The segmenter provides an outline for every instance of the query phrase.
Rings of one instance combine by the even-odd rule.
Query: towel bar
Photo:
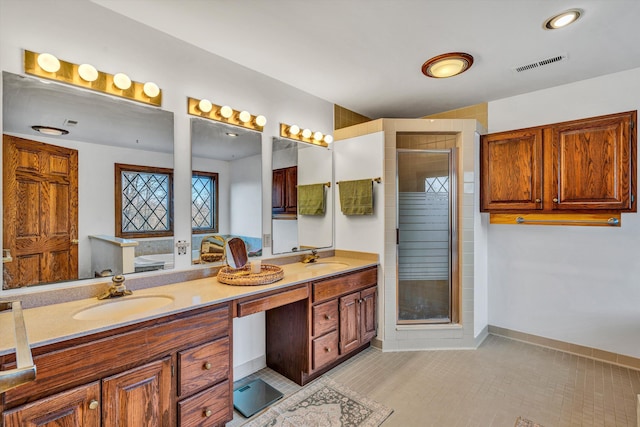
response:
[[[0,372],[0,393],[2,393],[30,381],[35,380],[36,376],[36,366],[34,365],[30,348],[27,337],[26,329],[20,301],[6,302],[0,304],[0,312],[11,309],[13,314],[16,346],[16,362],[17,368]]]
[[[382,182],[382,178],[380,177],[376,177],[371,179],[373,182],[380,183]],[[340,185],[340,182],[336,182],[336,184]]]

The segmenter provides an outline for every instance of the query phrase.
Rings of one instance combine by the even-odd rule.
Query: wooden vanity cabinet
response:
[[[376,312],[377,268],[373,267],[320,280],[309,283],[310,289],[310,298],[288,305],[268,310],[266,317],[267,366],[299,384],[303,385],[367,347],[376,334]]]
[[[232,389],[231,311],[229,303],[143,322],[113,330],[33,349],[35,362],[38,371],[36,380],[6,392],[2,395],[4,408],[2,416],[4,427],[33,426],[134,426],[142,425],[165,426],[221,426],[233,418]],[[3,369],[11,369],[16,362],[3,360]]]
[[[637,143],[635,125],[637,112],[627,112],[525,129],[485,135],[481,137],[481,212],[578,212],[602,211],[636,212],[636,169]]]

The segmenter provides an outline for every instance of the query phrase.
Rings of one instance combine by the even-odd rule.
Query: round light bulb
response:
[[[153,82],[146,82],[143,87],[143,92],[150,98],[154,98],[156,97],[160,94],[160,90],[158,86]]]
[[[99,74],[96,68],[89,64],[82,64],[78,66],[78,73],[80,77],[84,80],[88,82],[92,82],[97,80]]]
[[[233,113],[233,109],[230,107],[225,105],[221,107],[219,112],[222,117],[227,118],[227,119],[231,117]]]
[[[444,78],[453,76],[459,74],[465,67],[465,62],[459,59],[446,59],[436,63],[431,66],[431,72],[435,77]]]
[[[130,88],[132,83],[131,80],[126,74],[122,73],[118,73],[113,76],[113,80],[114,84],[117,88],[122,90],[126,90]]]
[[[322,141],[322,140],[324,136],[321,132],[318,131],[313,134],[313,137],[316,142],[317,141]]]
[[[250,121],[251,119],[251,115],[247,110],[240,112],[238,117],[241,122],[246,123]]]
[[[300,132],[300,128],[296,125],[291,125],[289,128],[288,133],[293,136],[295,136],[299,134]]]
[[[306,138],[310,138],[312,134],[312,133],[310,129],[304,129],[302,132],[302,137]]]
[[[332,135],[326,135],[324,136],[324,140],[327,144],[331,144],[333,142],[333,138]]]
[[[262,115],[258,115],[255,120],[256,125],[262,127],[264,127],[265,126],[267,122],[266,117]]]
[[[43,53],[38,55],[37,62],[41,69],[47,72],[53,73],[58,71],[61,66],[60,62],[54,55],[47,53]]]
[[[198,106],[199,110],[204,113],[209,113],[212,109],[213,105],[212,104],[208,99],[203,99],[199,101]]]

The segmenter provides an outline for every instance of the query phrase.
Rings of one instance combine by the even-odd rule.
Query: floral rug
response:
[[[543,427],[543,426],[527,419],[521,417],[517,417],[519,418],[517,419],[514,427]]]
[[[393,410],[357,393],[345,386],[337,383],[327,377],[322,377],[292,395],[276,404],[254,419],[243,425],[243,427],[370,427],[376,427],[383,423],[391,414]]]

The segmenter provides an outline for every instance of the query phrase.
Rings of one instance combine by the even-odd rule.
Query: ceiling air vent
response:
[[[534,62],[529,64],[524,65],[513,68],[514,71],[519,73],[525,71],[534,69],[551,64],[566,60],[568,58],[567,54],[561,54]]]
[[[70,127],[78,125],[78,121],[70,119],[66,119],[64,122],[64,125]]]

